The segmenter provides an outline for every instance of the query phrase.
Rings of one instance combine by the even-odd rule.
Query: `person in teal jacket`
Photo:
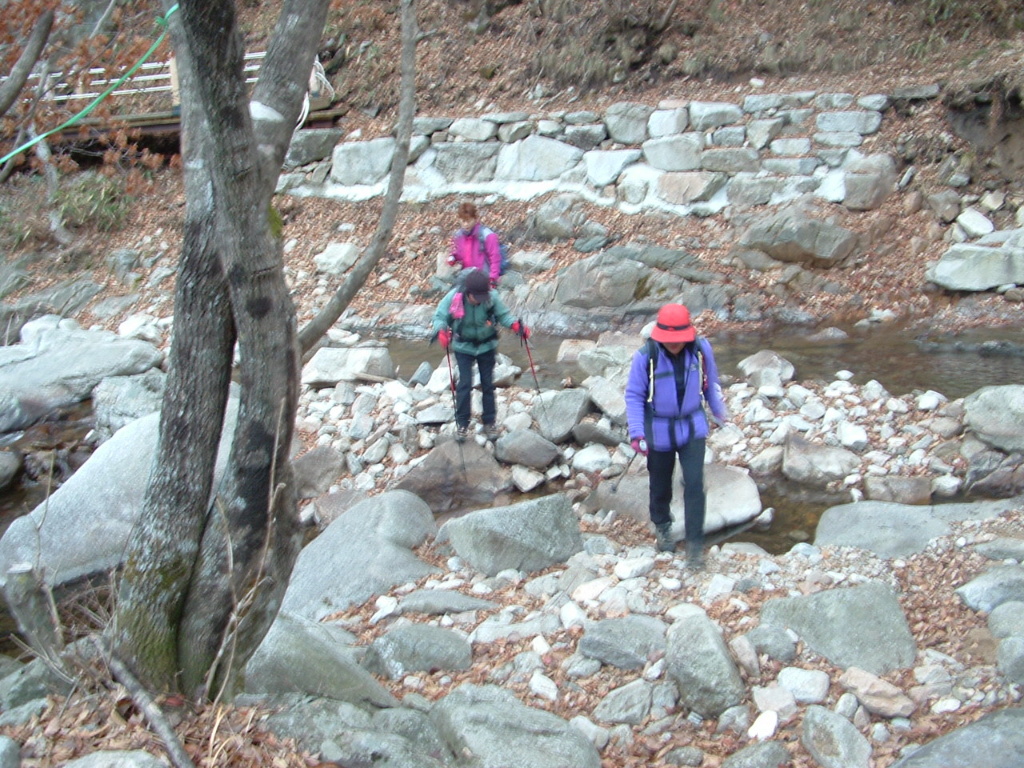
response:
[[[491,440],[497,439],[495,395],[493,378],[498,342],[498,326],[509,328],[526,341],[531,333],[524,323],[514,317],[495,291],[491,290],[489,277],[478,269],[467,273],[461,286],[456,286],[442,299],[433,316],[433,328],[437,339],[443,348],[454,351],[458,369],[458,380],[455,393],[457,440],[463,442],[469,433],[474,362],[478,368],[482,395],[482,420],[486,437]]]

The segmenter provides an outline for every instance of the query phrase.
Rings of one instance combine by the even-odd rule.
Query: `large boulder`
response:
[[[501,766],[529,766],[533,768],[601,768],[599,753],[582,732],[556,715],[524,705],[509,691],[497,687],[464,684],[434,705],[429,715],[455,754],[473,756],[473,765],[482,768],[497,768]]]
[[[330,614],[364,602],[373,595],[385,592],[393,587],[434,573],[437,569],[416,557],[412,550],[438,531],[430,509],[425,502],[407,491],[394,490],[369,498],[357,504],[336,520],[302,550],[293,569],[280,610],[308,619],[318,620]]]
[[[294,693],[321,696],[362,706],[393,707],[398,702],[359,662],[354,644],[355,636],[334,626],[282,612],[277,617],[260,645],[249,660],[246,669],[245,686],[246,692],[271,694]]]
[[[1024,451],[1024,385],[985,386],[970,395],[964,401],[965,412],[964,416],[965,424],[985,443],[1008,453]]]
[[[626,305],[635,300],[639,282],[651,270],[642,263],[626,259],[617,259],[603,253],[574,263],[563,271],[558,278],[555,288],[555,300],[565,306],[587,309],[602,307],[616,308]]]
[[[1024,244],[1018,239],[1000,244],[966,243],[953,244],[926,272],[926,279],[948,290],[961,291],[986,291],[1003,285],[1024,284]]]
[[[719,629],[703,610],[696,606],[690,606],[690,610],[678,617],[668,630],[666,657],[668,675],[678,684],[681,703],[704,717],[718,717],[727,709],[740,703],[746,694],[746,689]]]
[[[503,469],[489,452],[474,441],[470,441],[460,444],[452,440],[446,440],[435,447],[428,455],[393,486],[397,490],[409,491],[422,499],[435,514],[440,514],[492,504],[496,495],[508,487],[507,470]]]
[[[568,497],[560,493],[507,506],[476,511],[448,521],[441,528],[438,539],[450,541],[457,554],[474,568],[490,576],[507,569],[531,572],[565,561],[583,547],[582,537]]]
[[[841,668],[858,667],[878,675],[910,666],[916,657],[917,648],[898,600],[890,587],[880,582],[868,582],[855,587],[828,590],[805,596],[772,599],[766,602],[761,615],[762,623],[788,627],[797,633],[810,648]]]
[[[125,339],[107,331],[82,330],[74,321],[49,315],[25,324],[21,332],[21,344],[0,347],[0,433],[16,430],[32,424],[55,409],[75,404],[89,398],[94,388],[106,377],[140,374],[160,365],[164,355],[150,343],[135,339]]]
[[[1024,751],[1024,708],[1014,707],[989,713],[975,721],[937,738],[895,763],[891,768],[1018,768]]]
[[[17,563],[29,562],[39,565],[47,584],[54,586],[115,568],[121,564],[129,536],[139,520],[158,439],[159,414],[151,414],[128,424],[97,449],[83,466],[45,501],[27,515],[14,520],[0,540],[0,583],[4,583],[7,570]],[[235,425],[238,401],[232,398],[229,403],[214,476],[219,478],[225,466]]]
[[[738,244],[741,248],[758,250],[779,261],[799,263],[820,267],[839,266],[854,252],[858,238],[856,233],[834,224],[811,217],[796,208],[789,208],[768,216],[750,227],[741,237]]]

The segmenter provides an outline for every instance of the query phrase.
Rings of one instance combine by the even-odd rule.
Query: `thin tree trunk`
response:
[[[7,78],[0,86],[0,115],[5,114],[11,107],[23,88],[28,77],[40,57],[48,39],[53,25],[54,13],[51,9],[39,16],[27,41],[24,49]]]
[[[353,267],[345,281],[322,309],[299,333],[299,343],[303,355],[309,353],[340,317],[382,257],[391,239],[404,187],[404,177],[408,163],[409,149],[416,104],[415,82],[416,66],[416,45],[418,41],[415,0],[402,0],[401,31],[402,44],[399,113],[396,134],[396,145],[391,167],[388,187],[377,228],[369,246]]]

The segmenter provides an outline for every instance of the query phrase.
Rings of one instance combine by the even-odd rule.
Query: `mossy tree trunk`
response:
[[[295,314],[284,277],[281,244],[270,229],[269,211],[277,177],[301,107],[330,0],[286,0],[250,100],[242,71],[244,51],[231,0],[183,0],[170,18],[182,89],[182,127],[186,199],[186,220],[175,300],[175,324],[156,457],[140,523],[131,537],[112,631],[115,652],[149,688],[212,696],[229,686],[275,616],[298,549],[295,499],[288,458],[297,403],[299,362]],[[239,407],[227,468],[211,502],[215,462],[226,408],[236,343],[238,355]]]

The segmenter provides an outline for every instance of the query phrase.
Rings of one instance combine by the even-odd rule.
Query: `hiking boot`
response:
[[[465,442],[469,435],[469,425],[462,425],[457,427],[455,438],[456,442],[461,443]]]
[[[498,428],[496,424],[484,424],[484,434],[487,440],[492,441],[492,442],[497,440],[499,436],[499,432]]]
[[[675,551],[676,545],[671,533],[671,523],[665,523],[655,525],[657,547],[660,552],[670,552]]]
[[[704,569],[705,565],[703,550],[703,546],[696,542],[686,542],[686,567],[691,570],[700,571]]]

